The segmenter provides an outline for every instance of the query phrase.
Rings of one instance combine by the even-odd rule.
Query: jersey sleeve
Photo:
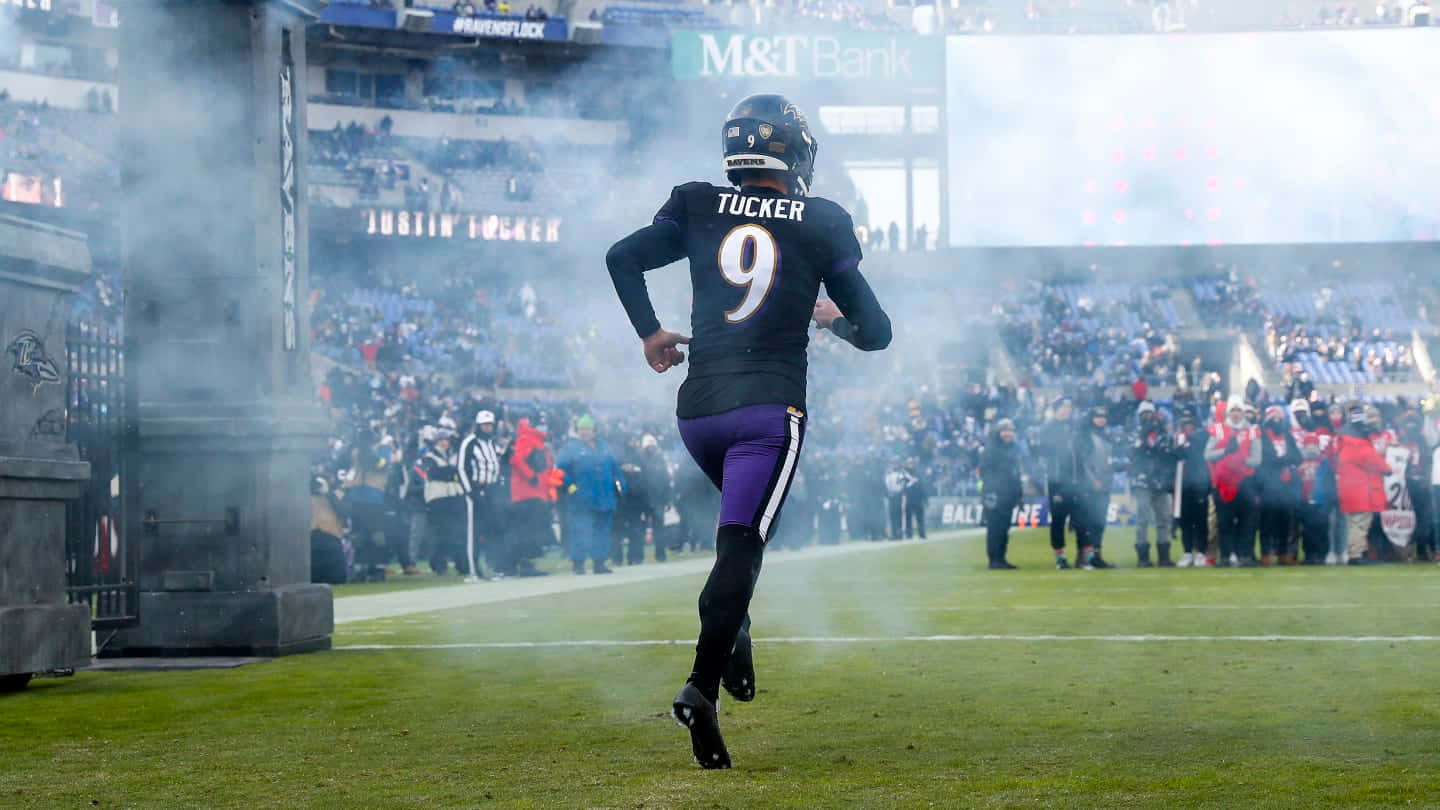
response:
[[[837,205],[834,209],[834,215],[827,218],[825,229],[825,241],[829,251],[823,271],[826,280],[859,266],[863,255],[850,215]]]
[[[823,257],[823,279],[826,291],[845,317],[836,319],[832,327],[834,334],[866,352],[887,348],[892,338],[892,326],[890,320],[859,269],[862,253],[850,216],[838,206],[834,206],[834,216],[827,218],[825,238],[830,253]]]
[[[686,220],[685,186],[676,186],[650,225],[635,232],[614,244],[606,254],[606,263],[618,296],[638,336],[644,338],[658,331],[661,326],[655,314],[644,277],[645,272],[667,265],[684,257],[684,229]]]
[[[685,200],[685,185],[674,187],[669,197],[656,214],[652,220],[652,224],[670,223],[682,232],[687,222]]]

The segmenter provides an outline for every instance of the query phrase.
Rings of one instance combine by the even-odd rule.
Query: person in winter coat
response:
[[[445,574],[452,559],[460,572],[472,581],[478,581],[480,576],[478,570],[470,570],[463,548],[465,530],[466,502],[459,478],[457,455],[452,447],[453,433],[447,429],[437,429],[435,443],[422,455],[420,463],[424,478],[423,493],[428,513],[427,525],[430,533],[430,557],[432,570],[437,574]]]
[[[1245,418],[1245,403],[1239,396],[1232,396],[1227,406],[1225,421],[1212,425],[1203,459],[1209,464],[1215,494],[1220,552],[1220,559],[1235,567],[1244,564],[1239,555],[1247,538],[1252,546],[1254,533],[1254,504],[1242,490],[1248,490],[1247,481],[1253,476],[1261,461],[1261,449],[1257,433]]]
[[[628,486],[625,493],[621,495],[615,513],[614,542],[612,546],[612,558],[617,565],[623,562],[633,565],[644,563],[647,533],[654,548],[655,561],[660,562],[666,561],[667,551],[661,535],[663,513],[670,503],[670,477],[667,462],[660,452],[656,438],[646,433],[637,445],[630,448],[622,462],[622,473]]]
[[[1345,418],[1344,408],[1339,403],[1329,406],[1317,402],[1312,408],[1311,424],[1319,441],[1320,459],[1316,481],[1316,501],[1323,506],[1325,514],[1324,518],[1329,538],[1328,552],[1324,561],[1326,565],[1344,564],[1346,556],[1346,530],[1344,516],[1340,514],[1337,495],[1336,468],[1337,439],[1344,426]]]
[[[350,521],[351,538],[361,581],[384,581],[386,556],[388,550],[385,533],[386,525],[386,505],[385,492],[388,474],[387,468],[388,458],[382,458],[371,446],[354,447],[350,473],[341,490],[343,498],[341,504]]]
[[[930,494],[930,486],[919,466],[919,459],[912,457],[906,461],[905,470],[908,480],[903,493],[904,505],[904,532],[907,539],[917,535],[922,539],[926,539],[925,510]]]
[[[1077,512],[1079,491],[1076,485],[1078,479],[1075,450],[1075,431],[1072,424],[1073,407],[1070,400],[1062,398],[1053,405],[1050,419],[1040,431],[1037,442],[1038,450],[1045,469],[1050,516],[1050,539],[1057,569],[1067,569],[1071,567],[1065,556],[1065,527],[1068,519],[1072,530],[1076,533],[1078,550],[1080,534]]]
[[[1015,444],[1016,432],[1014,423],[1009,419],[1001,419],[997,424],[995,432],[981,456],[980,469],[982,484],[988,567],[992,570],[1008,570],[1017,568],[1006,559],[1012,515],[1022,496],[1019,447]]]
[[[1159,566],[1166,567],[1174,565],[1170,559],[1171,518],[1176,456],[1173,440],[1152,402],[1144,401],[1137,407],[1138,425],[1132,436],[1129,449],[1131,490],[1136,506],[1136,550],[1139,567],[1151,567],[1148,529],[1154,525]]]
[[[575,574],[584,574],[584,561],[590,558],[594,574],[612,573],[605,563],[610,554],[611,526],[619,495],[625,491],[625,479],[618,460],[607,444],[596,438],[593,418],[585,414],[577,420],[575,426],[577,438],[568,442],[561,450],[557,463],[567,482],[566,518],[570,528],[570,554]]]
[[[845,498],[848,508],[847,521],[851,539],[883,540],[885,536],[885,501],[884,466],[879,460],[866,456],[849,463],[845,480]]]
[[[1200,430],[1193,415],[1186,413],[1179,416],[1175,440],[1176,451],[1181,460],[1179,475],[1179,523],[1183,552],[1177,567],[1205,567],[1211,564],[1208,558],[1208,516],[1211,487],[1210,471],[1204,457],[1206,446],[1206,434]]]
[[[1317,565],[1322,563],[1330,548],[1329,512],[1334,506],[1325,502],[1321,471],[1322,465],[1321,436],[1313,431],[1308,431],[1302,437],[1300,447],[1302,460],[1296,469],[1300,487],[1300,497],[1296,509],[1296,523],[1298,524],[1305,565]]]
[[[1263,566],[1274,566],[1288,546],[1290,531],[1300,499],[1298,466],[1304,459],[1292,433],[1284,409],[1273,405],[1266,408],[1261,433],[1261,461],[1255,477],[1258,485],[1260,507],[1259,528]]]
[[[1371,524],[1386,505],[1384,478],[1390,471],[1388,463],[1376,449],[1372,436],[1374,428],[1367,420],[1366,407],[1361,403],[1355,402],[1346,407],[1347,423],[1336,440],[1336,477],[1340,512],[1345,518],[1348,565],[1363,565],[1371,562],[1366,553],[1368,546],[1367,538]]]
[[[1081,549],[1081,568],[1085,570],[1114,568],[1101,555],[1103,535],[1108,517],[1110,494],[1114,474],[1111,458],[1111,443],[1106,437],[1108,415],[1105,407],[1097,407],[1092,410],[1088,424],[1075,434],[1076,490],[1078,513],[1077,543]]]
[[[547,447],[545,431],[522,417],[516,425],[516,434],[509,451],[511,516],[507,524],[507,538],[511,562],[519,567],[540,556],[548,545],[556,541],[553,526],[553,506],[557,497],[557,490],[565,475],[555,468],[553,457]]]
[[[1398,420],[1398,442],[1410,452],[1405,472],[1406,490],[1415,514],[1416,527],[1412,539],[1417,558],[1426,560],[1433,558],[1434,538],[1434,509],[1430,489],[1432,450],[1424,435],[1422,418],[1417,411],[1405,411]]]

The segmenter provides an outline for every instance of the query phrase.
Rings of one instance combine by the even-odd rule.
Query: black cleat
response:
[[[756,695],[755,678],[751,639],[748,631],[740,630],[721,683],[726,692],[740,702],[752,702]]]
[[[671,715],[678,723],[689,730],[692,741],[692,752],[696,763],[705,769],[727,769],[731,767],[731,761],[719,729],[716,706],[707,699],[693,683],[688,683],[674,698]]]
[[[1097,551],[1091,562],[1094,569],[1112,569],[1115,567],[1103,559]]]
[[[1066,570],[1071,569],[1072,566],[1064,556],[1056,556],[1056,570]]]

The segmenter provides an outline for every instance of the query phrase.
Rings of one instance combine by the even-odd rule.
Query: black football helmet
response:
[[[814,162],[818,147],[805,118],[796,105],[780,94],[757,94],[742,99],[727,116],[722,133],[725,169],[728,181],[738,185],[743,170],[765,170],[781,172],[789,176],[794,194],[808,194],[813,178]]]

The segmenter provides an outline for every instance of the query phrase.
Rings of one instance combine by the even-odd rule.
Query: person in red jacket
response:
[[[1387,462],[1376,449],[1373,435],[1379,427],[1367,421],[1367,410],[1364,404],[1355,401],[1346,408],[1347,424],[1336,439],[1336,474],[1339,506],[1346,523],[1348,565],[1362,565],[1371,562],[1365,555],[1368,546],[1367,537],[1371,525],[1377,514],[1385,509],[1384,477],[1390,470]]]
[[[1246,480],[1252,477],[1261,460],[1261,449],[1257,430],[1245,417],[1245,401],[1237,395],[1230,398],[1225,420],[1210,426],[1210,436],[1203,457],[1210,466],[1215,493],[1221,563],[1237,567],[1249,562],[1240,558],[1240,550],[1248,546],[1253,557],[1255,529],[1258,516],[1253,498],[1247,495]]]
[[[546,432],[523,417],[517,424],[516,435],[509,454],[511,517],[509,525],[514,530],[513,561],[522,566],[542,554],[545,546],[555,542],[552,508],[562,474],[555,468],[553,456],[546,446]]]

